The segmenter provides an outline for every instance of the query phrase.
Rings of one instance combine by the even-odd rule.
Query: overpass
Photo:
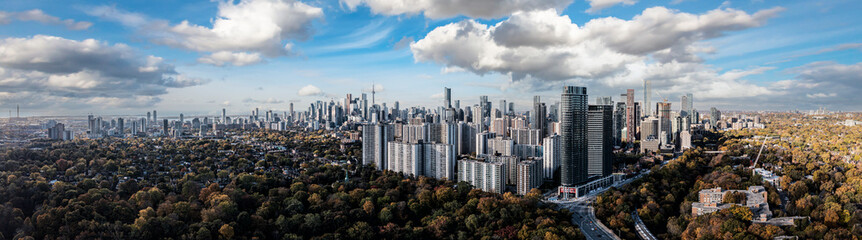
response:
[[[637,211],[633,211],[631,215],[635,222],[635,228],[637,232],[641,239],[648,240],[658,240],[648,229],[646,226],[639,217]]]

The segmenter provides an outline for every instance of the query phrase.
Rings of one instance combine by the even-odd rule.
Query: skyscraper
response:
[[[671,103],[667,102],[660,102],[656,104],[659,116],[659,130],[658,135],[660,139],[662,144],[670,143],[665,135],[672,134],[671,121]]]
[[[634,89],[627,89],[627,93],[625,94],[626,98],[626,111],[625,115],[626,119],[626,140],[629,144],[634,143],[635,139],[637,119],[635,119],[636,111],[634,99]]]
[[[124,133],[125,128],[124,119],[122,118],[118,118],[117,121],[117,135],[122,136]]]
[[[626,137],[623,133],[623,129],[626,125],[626,120],[625,116],[626,110],[626,102],[617,102],[615,107],[614,114],[614,138],[615,144],[621,146],[622,140]]]
[[[369,118],[368,107],[367,95],[366,93],[362,93],[361,97],[361,101],[360,105],[361,115],[363,120],[367,120]]]
[[[590,177],[595,176],[607,176],[611,174],[613,161],[613,128],[612,124],[613,112],[613,106],[609,105],[590,105],[588,111],[587,135],[588,141],[588,173]]]
[[[561,184],[566,187],[571,187],[586,181],[588,176],[587,137],[587,87],[565,86],[561,96],[560,125],[561,123]]]
[[[541,102],[541,96],[534,96],[533,101],[533,110],[531,113],[531,121],[530,126],[532,129],[536,129],[540,130],[541,137],[547,136],[546,117],[546,113],[547,109],[544,103]]]
[[[294,104],[292,103],[290,103],[289,106],[290,117],[291,121],[296,121],[295,118]]]
[[[153,121],[155,125],[158,125],[159,121],[158,123],[157,116],[157,111],[155,110],[153,110],[153,116],[152,123]]]
[[[650,116],[654,113],[652,113],[651,104],[651,95],[652,91],[651,84],[651,80],[645,80],[644,83],[644,111],[643,116],[645,117]]]
[[[484,120],[485,119],[490,118],[491,114],[491,105],[489,101],[488,100],[488,96],[480,96],[480,99],[479,103],[481,111],[481,115],[482,115]]]
[[[169,124],[168,119],[163,119],[163,126],[162,124],[163,130],[163,136],[168,136],[169,130]]]
[[[223,124],[227,124],[226,110],[224,107],[222,110],[222,114],[221,121]]]
[[[544,178],[549,180],[554,178],[555,173],[560,166],[560,153],[561,149],[560,142],[560,135],[553,135],[543,139],[543,164]]]
[[[681,97],[681,105],[680,116],[682,117],[686,117],[691,115],[692,114],[693,106],[693,94],[691,93],[687,93]]]
[[[717,124],[717,123],[721,118],[721,112],[717,109],[714,107],[713,106],[710,110],[710,126],[711,124],[712,128],[716,128]]]
[[[346,93],[346,97],[344,101],[344,113],[349,116],[350,115],[352,111],[351,104],[352,98],[352,94],[348,93],[347,95]]]
[[[451,88],[445,87],[444,88],[444,101],[443,106],[446,108],[450,108],[452,107],[451,96]]]

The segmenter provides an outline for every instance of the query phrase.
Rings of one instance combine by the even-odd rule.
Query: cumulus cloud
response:
[[[29,11],[17,12],[6,12],[0,11],[0,24],[10,24],[13,20],[24,21],[33,21],[51,25],[60,25],[72,30],[85,30],[92,26],[92,23],[84,21],[77,21],[70,19],[66,19],[64,20],[54,16],[49,15],[38,9],[34,9]]]
[[[209,64],[217,66],[223,66],[229,64],[236,66],[242,66],[249,65],[261,62],[262,59],[259,53],[235,52],[221,51],[199,58],[197,62]]]
[[[660,7],[653,7],[645,10],[639,15],[630,20],[623,20],[611,17],[591,20],[583,28],[592,37],[601,39],[606,42],[608,46],[620,52],[628,54],[646,54],[666,49],[672,51],[685,51],[688,46],[697,41],[719,37],[730,31],[737,31],[760,26],[765,24],[767,20],[775,16],[785,9],[777,7],[759,11],[753,14],[749,14],[743,11],[728,8],[712,10],[702,15],[696,15]]]
[[[797,74],[794,80],[784,81],[780,83],[791,95],[800,96],[804,95],[812,99],[827,99],[834,100],[839,96],[844,101],[856,102],[862,101],[862,97],[858,94],[862,89],[862,62],[854,64],[847,65],[834,62],[815,62],[788,70],[789,73]]]
[[[560,15],[554,9],[515,13],[508,19],[491,26],[471,20],[466,20],[435,28],[423,38],[410,44],[416,62],[433,62],[443,65],[443,69],[461,69],[481,75],[492,73],[507,75],[516,82],[525,79],[538,88],[544,87],[542,81],[555,82],[573,80],[581,80],[616,87],[641,85],[643,79],[655,79],[652,83],[677,88],[666,91],[689,92],[695,90],[703,97],[710,98],[751,96],[761,94],[776,94],[772,90],[744,81],[745,76],[762,72],[770,69],[760,69],[722,72],[702,63],[697,54],[712,53],[715,49],[702,43],[703,40],[719,37],[728,32],[760,26],[782,8],[763,10],[752,14],[732,9],[716,9],[700,15],[679,12],[661,7],[653,7],[628,21],[611,17],[594,19],[581,26],[574,24],[568,16]]]
[[[320,96],[324,95],[323,91],[319,88],[313,85],[307,85],[298,90],[298,95],[301,96]]]
[[[641,77],[636,79],[650,80],[654,90],[660,89],[665,96],[678,95],[685,93],[692,93],[700,99],[715,99],[744,98],[758,96],[773,96],[781,93],[769,88],[747,82],[744,77],[761,74],[774,68],[768,67],[762,67],[746,70],[733,70],[721,72],[710,66],[698,63],[691,63],[671,62],[651,64],[642,69],[632,70],[628,75],[619,76],[623,78],[634,75]]]
[[[628,5],[632,5],[638,2],[636,1],[638,0],[586,0],[590,3],[590,8],[585,11],[588,13],[595,13],[599,12],[603,9],[619,4]]]
[[[626,64],[644,60],[649,55],[659,55],[654,59],[664,62],[678,61],[687,62],[699,59],[694,54],[710,50],[693,45],[697,41],[718,37],[725,32],[759,26],[781,9],[777,8],[760,11],[754,14],[731,9],[717,9],[702,15],[683,13],[661,7],[648,8],[631,20],[623,20],[611,17],[591,20],[582,27],[572,23],[569,17],[558,15],[555,10],[549,10],[515,13],[512,17],[492,27],[472,20],[467,20],[438,27],[427,34],[425,38],[411,44],[415,60],[419,62],[436,62],[448,67],[457,67],[481,74],[492,72],[512,75],[515,80],[521,79],[528,75],[547,80],[558,80],[570,78],[597,78],[624,71]]]
[[[491,19],[504,17],[516,12],[547,9],[551,8],[561,10],[570,4],[573,0],[341,0],[341,2],[351,10],[355,10],[357,6],[363,5],[368,7],[374,14],[389,15],[415,15],[422,14],[426,17],[434,19],[449,18],[459,16],[464,16],[472,18],[478,18]]]
[[[217,17],[213,20],[212,27],[197,25],[184,20],[178,24],[172,24],[165,20],[150,19],[140,14],[127,12],[108,6],[97,7],[87,13],[104,19],[116,21],[129,27],[136,28],[153,43],[210,54],[199,59],[199,62],[221,66],[229,63],[236,66],[246,65],[261,62],[261,56],[276,57],[292,54],[292,45],[288,40],[305,40],[313,34],[312,22],[323,17],[323,10],[296,0],[242,0],[237,2],[233,1],[219,1]]]
[[[177,72],[172,65],[164,62],[162,58],[151,56],[141,56],[134,49],[122,44],[111,45],[107,43],[92,39],[78,41],[53,36],[38,35],[28,38],[8,38],[0,40],[0,66],[0,92],[5,94],[1,104],[14,100],[24,100],[33,95],[44,96],[35,103],[46,103],[51,100],[60,100],[80,104],[96,104],[104,106],[148,106],[160,101],[159,96],[167,93],[168,89],[188,87],[203,84],[205,80],[188,77]]]

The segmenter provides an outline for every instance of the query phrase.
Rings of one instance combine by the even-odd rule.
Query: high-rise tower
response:
[[[451,88],[445,87],[444,88],[444,105],[442,105],[446,108],[450,108],[452,107],[451,100]]]
[[[672,134],[671,123],[671,103],[667,102],[657,102],[657,108],[659,119],[659,137],[663,145],[669,143],[669,139],[666,135]]]
[[[692,114],[693,106],[693,95],[692,93],[688,93],[681,97],[681,105],[680,116],[682,117],[686,117],[691,115]]]
[[[534,96],[533,101],[533,110],[531,114],[531,121],[530,126],[532,129],[536,129],[540,130],[540,136],[543,137],[547,136],[546,125],[547,121],[546,120],[546,114],[547,110],[545,104],[541,102],[541,96]]]
[[[626,141],[629,143],[634,143],[635,139],[636,129],[637,129],[636,125],[639,120],[635,119],[636,111],[634,99],[634,89],[627,89],[627,93],[625,94],[626,100],[626,111],[625,115],[626,119]]]
[[[644,83],[644,111],[643,116],[645,117],[654,115],[653,114],[651,107],[651,95],[652,91],[651,80],[645,80]]]
[[[588,179],[587,132],[587,113],[588,103],[586,87],[565,86],[561,96],[560,122],[561,126],[561,184],[565,187],[570,187],[584,182]]]
[[[611,174],[613,161],[613,120],[613,105],[589,105],[588,110],[587,136],[588,140],[588,172],[589,176],[607,176]]]

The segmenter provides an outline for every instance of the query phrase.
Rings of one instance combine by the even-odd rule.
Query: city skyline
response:
[[[549,105],[559,100],[558,90],[565,85],[590,87],[590,97],[613,96],[616,103],[627,88],[635,89],[635,100],[643,99],[645,79],[651,81],[651,103],[666,98],[679,110],[679,98],[691,92],[695,99],[693,109],[703,112],[714,106],[722,110],[809,110],[825,107],[832,110],[859,111],[857,91],[862,90],[860,54],[862,29],[852,25],[857,3],[837,1],[814,3],[795,1],[776,3],[760,1],[729,1],[722,3],[677,0],[664,2],[613,1],[621,4],[604,4],[599,1],[538,1],[533,5],[517,3],[487,11],[469,7],[450,9],[432,1],[407,8],[386,8],[395,1],[326,1],[320,2],[257,0],[230,2],[185,2],[178,5],[159,2],[127,2],[108,4],[79,0],[60,6],[49,2],[12,0],[0,10],[0,47],[7,56],[0,57],[0,106],[5,113],[21,105],[21,116],[104,115],[142,114],[157,108],[164,116],[219,115],[223,107],[231,114],[244,114],[256,107],[286,112],[291,102],[303,107],[317,100],[343,100],[348,93],[355,97],[375,91],[376,103],[400,101],[401,106],[435,107],[444,101],[443,87],[452,89],[451,100],[459,101],[462,107],[473,106],[482,94],[495,104],[501,99],[514,104],[516,112],[532,110],[532,96],[540,96]],[[654,28],[662,23],[686,27]],[[459,38],[452,33],[467,34]]]

